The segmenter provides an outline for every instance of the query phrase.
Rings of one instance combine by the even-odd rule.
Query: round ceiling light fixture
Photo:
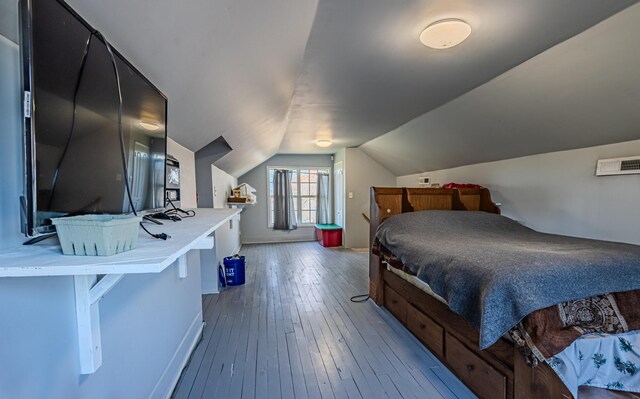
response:
[[[330,140],[322,139],[324,140],[318,140],[314,143],[318,146],[321,147],[328,147],[332,145],[332,141]]]
[[[471,26],[467,23],[459,19],[443,19],[435,22],[429,25],[420,35],[420,40],[422,44],[428,47],[436,49],[447,49],[455,46],[461,43],[468,38],[471,32]]]
[[[139,124],[143,129],[150,131],[156,131],[160,129],[160,126],[156,123],[152,122],[140,121]]]

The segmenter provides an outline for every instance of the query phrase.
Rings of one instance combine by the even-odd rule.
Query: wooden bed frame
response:
[[[370,252],[370,296],[378,305],[386,308],[481,399],[521,399],[530,398],[551,399],[572,398],[571,393],[547,364],[541,364],[536,368],[529,367],[515,346],[504,338],[485,350],[479,350],[479,335],[477,330],[445,305],[387,269],[380,257]],[[423,210],[471,210],[500,213],[499,208],[493,203],[488,189],[463,189],[372,187],[370,207],[370,241],[372,245],[378,225],[388,217],[401,213]],[[634,394],[581,387],[580,398],[638,398]]]

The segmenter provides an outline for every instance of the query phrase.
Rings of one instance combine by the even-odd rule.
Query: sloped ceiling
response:
[[[488,81],[549,48],[579,33],[632,3],[606,0],[478,0],[474,1],[456,0],[439,1],[427,0],[364,0],[358,1],[320,0],[292,103],[288,124],[280,152],[314,151],[314,139],[332,138],[337,146],[356,146],[390,131]],[[467,21],[473,28],[470,38],[458,46],[443,51],[426,48],[418,40],[419,33],[432,22],[453,16]]]
[[[428,116],[431,112],[636,2],[631,0],[395,0],[299,0],[295,1],[273,0],[68,0],[72,7],[103,33],[129,60],[146,74],[169,98],[168,130],[171,137],[195,152],[221,135],[234,150],[214,164],[238,177],[276,153],[332,153],[339,147],[357,146],[390,132],[409,139],[425,127],[416,120]],[[471,39],[456,47],[440,52],[423,47],[417,40],[420,31],[433,21],[450,17],[465,18],[473,27]],[[422,168],[423,164],[399,167],[375,141],[361,147],[396,173]],[[323,150],[312,144],[319,138],[332,138],[334,146]],[[516,156],[520,153],[504,145],[499,157]],[[553,137],[549,147],[564,147],[566,143]],[[531,117],[530,112],[517,112],[523,120]],[[473,129],[476,136],[494,133]],[[458,134],[456,141],[471,132],[466,130]],[[452,129],[447,129],[445,136],[451,136]]]
[[[464,165],[542,153],[628,141],[640,138],[640,40],[640,3],[584,32],[531,59],[478,88],[381,136],[362,145],[361,149],[398,176]]]
[[[317,0],[113,0],[106,1],[85,0],[67,0],[70,5],[109,40],[117,49],[167,95],[169,102],[167,129],[169,136],[192,151],[200,150],[221,135],[234,150],[218,162],[221,168],[236,176],[265,160],[277,152],[284,132],[284,122],[288,111],[298,72],[317,6]]]

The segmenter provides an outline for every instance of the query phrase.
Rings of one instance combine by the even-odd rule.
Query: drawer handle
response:
[[[387,213],[391,213],[391,209],[389,208],[387,208],[386,211]]]
[[[391,300],[391,303],[395,305],[396,304],[398,303],[397,300]]]
[[[424,324],[420,324],[419,327],[420,329],[424,330],[426,327],[426,325]]]
[[[466,367],[467,371],[470,372],[474,371],[475,368],[474,365],[470,364],[469,363]]]

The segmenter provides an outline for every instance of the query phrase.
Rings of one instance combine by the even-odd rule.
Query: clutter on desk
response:
[[[232,195],[227,199],[228,203],[241,204],[255,204],[257,199],[255,194],[256,190],[247,183],[242,183],[237,187],[232,190]]]

